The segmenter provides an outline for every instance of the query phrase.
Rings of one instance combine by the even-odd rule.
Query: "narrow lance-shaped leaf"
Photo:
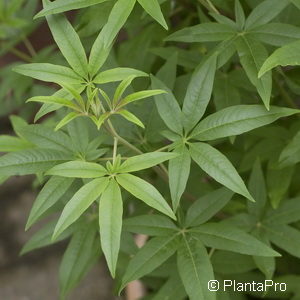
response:
[[[77,191],[69,202],[68,202],[63,210],[61,215],[58,221],[53,234],[53,240],[55,240],[60,234],[80,217],[96,199],[100,196],[107,186],[108,182],[108,178],[99,178],[92,181],[86,184]]]
[[[265,60],[267,59],[268,55],[267,51],[263,45],[259,42],[251,38],[247,37],[247,35],[243,35],[238,39],[236,40],[236,44],[240,59],[242,65],[248,77],[252,84],[256,87],[259,94],[263,102],[267,109],[269,109],[270,101],[272,86],[272,81],[271,74],[266,74],[262,77],[258,79],[258,73]]]
[[[75,72],[82,76],[82,77],[87,78],[88,72],[88,64],[86,56],[85,51],[78,35],[70,23],[64,15],[51,15],[46,17],[48,24],[54,39],[59,48],[63,55]],[[49,2],[48,0],[42,0],[45,8]]]
[[[173,208],[176,211],[179,205],[180,200],[183,193],[184,193],[189,176],[190,172],[191,159],[190,154],[188,150],[185,145],[180,145],[174,149],[174,152],[180,154],[176,157],[172,158],[169,162],[169,169],[168,167],[169,175],[169,183],[171,195],[172,200]]]
[[[286,117],[300,112],[300,110],[272,106],[268,112],[262,105],[237,105],[228,107],[208,116],[197,125],[191,134],[191,137],[203,141],[205,141],[237,135],[271,123],[282,117]]]
[[[173,219],[176,219],[176,217],[164,198],[162,196],[155,187],[150,184],[142,179],[138,177],[134,176],[130,174],[121,174],[116,177],[118,183],[125,189],[130,193],[150,206],[167,215]]]
[[[167,30],[168,30],[168,26],[161,11],[160,6],[158,0],[138,0],[138,1],[140,4],[149,15],[150,15],[160,24]]]
[[[0,135],[0,152],[11,152],[23,150],[34,147],[31,143],[18,137],[11,136],[7,135]]]
[[[171,90],[169,90],[167,86],[161,81],[155,77],[151,75],[152,89],[159,89],[164,90],[167,92],[154,97],[158,112],[165,124],[173,131],[181,135],[183,131],[182,119],[182,115],[180,107],[178,103]]]
[[[116,268],[120,246],[120,242],[122,226],[123,205],[120,188],[115,180],[111,180],[105,190],[102,194],[100,201],[99,208],[99,222],[100,230],[101,246],[107,262],[112,277],[115,277]]]
[[[70,100],[53,96],[36,96],[28,99],[26,102],[39,102],[44,103],[57,104],[61,106],[63,106],[79,111],[80,109],[75,103]]]
[[[51,177],[41,190],[32,207],[26,226],[26,231],[51,207],[58,201],[60,200],[63,195],[64,195],[71,185],[74,179],[55,177]]]
[[[46,174],[49,175],[53,175],[65,177],[78,178],[94,178],[101,177],[107,174],[107,170],[102,166],[99,164],[90,162],[80,161],[71,161],[61,164],[57,165],[49,170],[48,170]]]
[[[242,179],[239,175],[234,167],[228,159],[219,151],[208,144],[202,143],[195,143],[190,145],[190,152],[193,159],[205,172],[217,181],[233,191],[242,195],[247,198],[251,201],[254,201],[253,197],[249,193]]]
[[[183,121],[184,127],[186,131],[190,131],[198,122],[204,114],[211,97],[212,90],[216,68],[217,55],[213,55],[207,59],[199,66],[197,68],[194,73],[188,86],[186,95],[184,100],[183,107],[183,114],[184,118]]]
[[[118,168],[117,172],[120,173],[126,173],[133,172],[149,168],[157,165],[167,160],[174,158],[178,156],[179,155],[175,153],[161,152],[150,152],[148,153],[147,153],[135,156],[129,158]]]
[[[198,240],[189,235],[184,235],[178,250],[177,258],[178,270],[182,281],[190,300],[214,300],[216,297],[214,292],[207,289],[207,284],[209,281],[214,279],[213,269],[208,255],[206,249],[202,243]]]
[[[179,235],[176,233],[166,238],[165,236],[161,237],[155,237],[145,244],[133,258],[130,262],[123,277],[121,286],[119,290],[120,291],[130,282],[140,278],[154,270],[170,257],[174,254],[177,249],[180,239]]]
[[[68,113],[57,125],[56,124],[55,131],[57,131],[61,128],[66,125],[73,120],[78,117],[82,115],[81,114],[76,112],[72,112]]]
[[[34,19],[53,14],[61,13],[66,11],[83,8],[108,1],[109,0],[57,0],[55,1],[50,3],[45,6],[39,13],[35,15]]]
[[[245,24],[245,14],[242,6],[239,0],[235,0],[235,15],[236,23],[238,27],[240,30],[243,29],[243,28]]]
[[[218,249],[221,249],[234,252],[251,255],[268,256],[280,256],[280,254],[255,238],[249,234],[239,229],[234,226],[224,223],[208,223],[192,228],[190,231],[203,242],[206,246]]]
[[[119,114],[124,117],[124,118],[130,122],[131,122],[137,125],[142,128],[146,128],[145,127],[141,120],[139,119],[133,114],[127,110],[123,109],[117,112],[117,114]]]

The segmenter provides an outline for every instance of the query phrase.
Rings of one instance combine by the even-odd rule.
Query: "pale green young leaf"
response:
[[[75,112],[71,112],[69,113],[56,125],[55,130],[56,131],[57,131],[61,128],[66,125],[73,120],[78,117],[82,115],[81,113]]]
[[[61,264],[59,270],[59,280],[60,292],[62,299],[65,299],[66,295],[77,285],[90,269],[94,265],[101,254],[99,242],[99,238],[97,236],[97,232],[92,224],[87,224],[78,231],[73,235],[71,240],[63,256]]]
[[[178,103],[171,90],[169,90],[167,86],[161,81],[155,77],[151,75],[151,83],[152,83],[151,87],[154,89],[159,89],[163,90],[167,92],[154,97],[156,106],[159,114],[166,125],[173,131],[179,134],[183,134],[182,116],[180,107]]]
[[[190,300],[215,300],[216,298],[215,292],[211,291],[207,289],[207,284],[210,280],[214,280],[214,275],[212,266],[206,249],[202,243],[198,240],[189,235],[183,235],[181,243],[178,250],[177,259],[178,271],[186,291],[188,295]]]
[[[300,112],[300,110],[273,106],[267,111],[263,105],[237,105],[228,107],[208,116],[197,125],[191,134],[191,137],[203,141],[212,140],[241,134],[262,126],[264,126],[273,122],[282,117],[286,117]]]
[[[33,147],[34,147],[31,143],[25,140],[18,137],[11,136],[7,135],[0,135],[0,152],[12,152],[19,151],[32,148]]]
[[[46,17],[48,24],[54,39],[57,45],[65,58],[74,71],[86,79],[88,74],[88,63],[85,51],[78,35],[71,24],[64,15],[51,15]],[[44,0],[43,2],[45,7],[46,0]]]
[[[83,82],[83,79],[71,69],[67,67],[63,66],[46,63],[33,63],[29,64],[25,64],[14,67],[12,70],[20,74],[31,77],[38,80],[57,83],[64,82],[74,84],[79,84]]]
[[[132,75],[123,80],[118,86],[115,91],[113,99],[113,104],[116,105],[118,104],[127,88],[128,88],[136,76]]]
[[[213,147],[208,144],[202,143],[195,143],[190,145],[190,151],[192,158],[204,171],[218,182],[222,184],[233,191],[242,195],[247,198],[251,201],[254,201],[253,197],[250,194],[242,179],[234,167],[228,159],[223,154]]]
[[[58,0],[51,2],[44,7],[41,11],[34,16],[34,19],[53,14],[61,13],[66,11],[83,8],[108,1],[109,0]]]
[[[191,43],[200,42],[213,42],[222,41],[231,38],[236,35],[236,31],[232,27],[228,25],[216,23],[204,23],[190,27],[185,28],[178,31],[172,34],[166,38],[166,41],[174,41]]]
[[[98,131],[99,130],[105,121],[106,120],[110,117],[111,113],[110,115],[110,112],[105,112],[107,113],[103,113],[102,116],[101,114],[99,118],[97,118],[94,116],[91,117],[92,121],[94,122],[97,127]]]
[[[241,30],[242,30],[245,24],[245,14],[242,6],[239,0],[235,0],[235,16],[237,27]]]
[[[190,172],[191,159],[190,154],[188,150],[185,145],[180,145],[174,149],[174,153],[180,154],[176,157],[172,158],[169,162],[168,170],[169,172],[169,184],[171,195],[172,201],[172,205],[175,212],[179,205],[181,197],[185,190],[189,176]]]
[[[75,103],[70,100],[53,96],[36,96],[28,99],[26,102],[38,102],[52,104],[58,104],[60,107],[63,106],[79,111],[80,109]]]
[[[123,230],[128,231],[134,233],[143,234],[153,236],[164,236],[172,234],[179,230],[173,222],[168,218],[164,216],[151,214],[152,215],[140,215],[128,218],[124,220],[123,225]]]
[[[251,12],[246,21],[245,26],[246,30],[268,23],[278,15],[289,3],[288,1],[282,0],[265,0],[255,7]]]
[[[144,99],[150,97],[166,93],[166,91],[162,90],[143,90],[145,91],[141,91],[133,93],[127,96],[122,100],[121,101],[119,107],[121,107],[133,102]]]
[[[300,28],[296,26],[290,24],[278,23],[269,23],[258,27],[256,27],[247,33],[249,35],[254,38],[259,40],[263,43],[269,44],[273,46],[282,46],[300,39]]]
[[[211,97],[214,79],[216,69],[217,55],[212,55],[203,61],[196,69],[193,74],[190,82],[188,86],[183,105],[183,110],[182,108],[184,118],[183,120],[183,124],[186,131],[190,131],[198,122],[204,114]]]
[[[129,68],[123,68],[119,67],[101,72],[93,79],[93,82],[97,84],[101,84],[113,82],[121,81],[131,76],[134,76],[134,78],[139,77],[148,77],[148,74],[144,72],[135,69]]]
[[[265,73],[278,66],[300,65],[300,41],[296,41],[296,42],[291,43],[284,46],[274,51],[265,61],[261,67],[261,68],[258,75],[260,77],[264,76]]]
[[[32,225],[38,221],[43,214],[56,203],[57,203],[70,187],[73,181],[71,178],[51,177],[44,186],[38,195],[33,205],[29,215],[25,230],[28,230]]]
[[[138,0],[139,3],[150,16],[152,17],[167,30],[168,30],[168,26],[165,20],[160,7],[158,0]]]
[[[172,218],[176,220],[176,216],[174,214],[172,210],[166,201],[155,187],[144,180],[138,177],[134,176],[130,174],[121,174],[116,177],[118,183],[125,189],[134,196],[144,202],[149,206],[154,208]]]
[[[37,149],[29,149],[7,154],[0,157],[0,176],[2,175],[6,176],[21,175],[33,174],[46,171],[48,169],[54,166],[55,164],[72,159],[72,154],[67,154],[67,153],[55,150]]]
[[[123,205],[121,193],[119,186],[115,180],[111,180],[106,188],[102,194],[99,204],[99,223],[100,229],[101,247],[104,254],[111,274],[114,279],[115,276],[116,268],[120,246],[120,242],[122,226]]]
[[[109,181],[108,178],[98,178],[100,179],[95,179],[81,187],[74,195],[69,201],[64,208],[55,228],[52,239],[54,240],[65,230],[81,216],[99,196],[100,196],[107,186]]]
[[[133,114],[127,110],[123,109],[122,109],[117,112],[117,114],[118,114],[122,116],[127,120],[137,125],[142,128],[146,128],[145,127],[141,120],[138,118]]]
[[[185,223],[188,227],[192,226],[196,226],[206,222],[209,220],[227,204],[231,199],[233,195],[233,192],[223,187],[223,188],[218,189],[207,194],[201,197],[190,206],[187,212]]]
[[[48,223],[44,226],[31,237],[22,248],[19,255],[23,255],[34,250],[53,244],[51,237],[55,228],[56,220],[53,220]],[[55,241],[58,242],[67,238],[71,235],[75,228],[71,227],[67,230]]]
[[[264,227],[265,231],[266,229],[267,236],[273,244],[289,253],[290,254],[296,257],[300,258],[300,231],[288,225],[282,224],[272,224],[272,226],[269,225]]]
[[[131,157],[125,160],[123,163],[117,170],[118,173],[125,173],[134,172],[152,167],[157,165],[167,160],[174,158],[178,156],[179,155],[175,153],[161,152],[150,152],[148,153],[147,153]]]
[[[77,178],[93,178],[102,177],[107,174],[107,170],[102,166],[99,164],[90,162],[80,161],[72,161],[57,165],[52,168],[46,172],[46,175],[51,175],[64,177]]]
[[[81,109],[85,110],[85,103],[81,95],[80,94],[82,90],[80,88],[79,91],[77,89],[70,85],[65,83],[59,83],[59,84],[63,89],[64,90],[71,96],[71,100],[72,99],[74,98],[78,103],[80,107],[81,105]]]
[[[140,278],[154,270],[174,254],[177,249],[179,244],[180,238],[178,234],[168,235],[167,239],[165,236],[161,237],[156,237],[152,239],[143,246],[130,262],[123,277],[121,286],[119,290],[121,291],[127,284],[132,281]]]
[[[272,81],[271,74],[266,74],[262,77],[258,79],[258,73],[265,60],[267,59],[268,55],[267,51],[263,45],[259,42],[251,38],[246,35],[242,35],[239,39],[236,40],[236,45],[239,55],[241,63],[248,77],[252,84],[256,87],[259,94],[263,102],[267,109],[269,109],[272,86]]]
[[[206,246],[214,248],[219,249],[235,252],[243,254],[265,256],[280,256],[280,254],[260,241],[255,238],[249,234],[239,229],[232,225],[222,222],[224,223],[209,223],[203,224],[197,227],[192,228],[190,231],[196,235]]]

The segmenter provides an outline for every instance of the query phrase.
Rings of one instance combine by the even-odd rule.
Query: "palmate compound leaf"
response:
[[[121,193],[118,183],[113,179],[111,179],[107,187],[102,194],[99,204],[99,218],[100,234],[101,244],[102,250],[104,254],[111,274],[114,279],[115,276],[117,263],[120,246],[121,233],[122,229],[122,225],[123,205]]]
[[[193,160],[209,175],[217,181],[233,191],[242,195],[247,198],[251,201],[254,201],[253,197],[250,194],[242,179],[239,175],[234,167],[231,163],[223,154],[213,147],[208,144],[204,143],[194,143],[190,145],[190,153]]]
[[[165,236],[159,237],[154,237],[143,246],[137,253],[129,263],[129,264],[122,279],[122,283],[119,289],[119,293],[129,282],[140,278],[156,269],[158,267],[176,252],[180,242],[180,235],[177,233],[170,235],[166,238]]]
[[[105,168],[99,164],[90,162],[80,161],[72,161],[57,165],[46,172],[46,175],[50,175],[57,176],[75,178],[95,178],[102,177],[107,174],[108,174],[107,170]]]
[[[157,165],[167,160],[173,159],[174,158],[178,156],[178,154],[176,153],[160,152],[150,152],[148,153],[147,153],[131,157],[125,160],[117,170],[118,173],[125,173],[134,172],[152,167]]]
[[[67,11],[91,6],[97,4],[102,3],[109,0],[57,0],[52,2],[51,2],[44,7],[41,11],[34,16],[34,19],[53,14],[61,13]]]
[[[71,290],[77,285],[86,274],[93,265],[95,264],[101,253],[98,236],[97,227],[92,223],[88,224],[84,224],[73,236],[63,256],[59,271],[59,282],[61,299],[65,300],[67,294]]]
[[[26,230],[30,228],[44,213],[58,201],[59,201],[69,188],[73,182],[73,178],[64,178],[52,176],[44,186],[40,192],[34,203],[29,216],[26,226]]]
[[[278,66],[300,65],[300,41],[296,41],[296,42],[291,43],[280,48],[274,51],[264,62],[259,71],[258,77],[263,77],[265,73]]]
[[[197,227],[194,227],[189,231],[197,238],[203,242],[206,246],[214,248],[219,249],[250,255],[269,256],[280,256],[280,254],[255,238],[249,234],[227,223],[209,223],[203,224]]]
[[[72,198],[66,205],[64,208],[55,228],[53,235],[53,241],[66,229],[80,217],[89,207],[103,192],[106,188],[110,180],[106,177],[103,178],[94,179],[90,182],[86,184],[77,191]]]
[[[192,132],[190,136],[193,138],[203,141],[207,141],[230,136],[238,135],[271,123],[282,117],[286,117],[300,112],[300,110],[280,107],[273,106],[267,111],[263,105],[237,105],[228,107],[208,116],[199,123]]]
[[[120,174],[116,176],[117,182],[126,190],[130,193],[137,198],[141,200],[151,207],[159,211],[176,220],[176,217],[172,210],[166,201],[155,187],[144,180],[140,178],[130,174]]]
[[[181,240],[180,245],[178,249],[177,260],[178,270],[182,281],[190,300],[215,300],[216,296],[214,292],[208,290],[207,285],[209,281],[214,279],[213,269],[208,255],[205,247],[201,241],[188,234],[184,234]]]

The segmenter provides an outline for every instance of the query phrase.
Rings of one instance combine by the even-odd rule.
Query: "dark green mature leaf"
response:
[[[29,149],[11,153],[10,153],[0,157],[0,175],[10,176],[17,175],[21,175],[34,174],[39,172],[43,172],[50,168],[54,165],[58,163],[72,159],[72,154],[67,154],[67,153],[55,150],[37,149]]]
[[[195,143],[190,145],[190,152],[193,160],[209,175],[217,181],[233,191],[242,195],[247,198],[251,201],[254,201],[253,197],[249,193],[246,186],[234,167],[228,159],[219,151],[208,144],[202,143]]]
[[[167,160],[175,158],[179,155],[175,153],[161,152],[150,152],[148,153],[147,153],[131,157],[126,160],[121,165],[117,170],[118,173],[126,173],[133,172],[149,168],[157,165]]]
[[[236,44],[240,59],[242,65],[248,77],[252,84],[256,87],[259,94],[263,102],[267,109],[269,109],[270,101],[272,86],[272,81],[271,74],[266,74],[262,77],[258,79],[258,74],[261,67],[268,56],[267,50],[265,48],[260,42],[251,38],[246,35],[241,35],[239,39],[236,40]]]
[[[293,25],[280,23],[271,23],[256,27],[247,33],[248,34],[254,38],[259,39],[262,43],[267,43],[274,46],[282,46],[297,40],[298,39],[300,39],[300,28]]]
[[[293,137],[292,141],[285,146],[280,155],[279,160],[280,167],[287,167],[297,163],[300,161],[300,132],[299,132]]]
[[[261,68],[258,75],[260,77],[264,76],[264,74],[272,69],[277,66],[300,65],[300,41],[296,41],[296,42],[291,43],[280,48],[274,51],[265,61],[261,67]]]
[[[112,277],[115,277],[116,268],[120,246],[120,242],[122,226],[123,205],[121,193],[120,189],[116,181],[113,178],[108,184],[108,185],[102,194],[99,205],[99,220],[100,232],[101,244],[102,250],[104,254]]]
[[[44,16],[60,13],[71,10],[78,9],[90,6],[108,1],[109,0],[57,0],[52,2],[51,2],[44,7],[39,13],[35,15],[34,19]]]
[[[165,216],[155,215],[141,215],[129,218],[124,220],[123,225],[123,230],[128,231],[135,233],[157,236],[164,236],[172,234],[176,231],[178,231],[178,229],[174,223],[169,219]]]
[[[233,192],[225,188],[221,188],[207,194],[200,198],[190,206],[187,212],[185,223],[185,225],[189,227],[192,226],[196,226],[206,222],[225,206],[229,202],[233,195]]]
[[[116,68],[108,70],[99,73],[93,80],[94,83],[99,84],[121,81],[131,76],[138,77],[146,77],[149,75],[146,73],[135,69],[129,68]]]
[[[46,174],[49,175],[53,175],[65,177],[78,178],[93,178],[102,177],[108,173],[106,169],[102,166],[99,164],[90,162],[80,161],[71,161],[61,164],[57,165],[49,170],[48,170]]]
[[[267,246],[266,245],[247,233],[233,226],[226,223],[207,223],[193,228],[189,231],[196,234],[196,235],[206,246],[218,249],[221,249],[239,253],[251,255],[268,256],[281,256],[277,252]]]
[[[184,235],[178,250],[177,261],[179,273],[186,291],[188,295],[190,300],[212,300],[216,299],[215,293],[207,289],[207,285],[209,281],[214,279],[213,269],[208,255],[206,249],[202,243],[198,240],[188,235]]]
[[[160,6],[158,0],[137,0],[139,3],[150,16],[151,16],[160,24],[167,30],[168,30],[168,26],[161,11]]]
[[[65,16],[61,15],[51,15],[46,17],[49,26],[54,39],[59,48],[63,55],[75,72],[82,76],[83,78],[87,78],[88,72],[88,64],[86,55],[82,44],[78,35],[70,23]],[[45,0],[44,0],[44,7],[46,2]]]
[[[296,198],[291,199],[284,202],[276,209],[270,209],[264,219],[264,223],[281,224],[286,224],[293,223],[299,221],[300,217],[300,198],[296,196]]]
[[[185,145],[180,145],[174,149],[174,153],[180,154],[179,156],[174,158],[169,161],[169,169],[168,167],[169,175],[169,183],[173,207],[174,211],[176,211],[180,201],[182,194],[184,193],[189,176],[190,172],[191,159],[190,154],[188,150]]]
[[[288,225],[282,224],[272,224],[272,226],[268,225],[269,226],[264,226],[265,231],[266,230],[268,238],[270,239],[270,241],[278,247],[284,250],[290,254],[299,258],[300,256],[300,231]]]
[[[31,77],[38,80],[57,83],[64,82],[72,84],[79,84],[83,82],[79,75],[77,74],[71,69],[67,67],[45,63],[33,63],[27,64],[17,66],[13,68],[13,71],[23,75]]]
[[[204,23],[190,27],[185,28],[178,31],[172,34],[165,39],[168,41],[175,41],[192,43],[197,42],[211,42],[222,41],[234,37],[237,33],[235,29],[228,25],[216,23]]]
[[[195,71],[188,86],[186,95],[184,100],[183,107],[183,114],[184,118],[183,121],[184,127],[186,131],[190,131],[198,122],[204,114],[211,97],[212,90],[213,86],[214,77],[216,69],[217,55],[213,55],[205,59],[203,63],[200,64]]]
[[[241,30],[242,30],[245,24],[245,14],[242,6],[239,0],[235,0],[235,16],[237,27]]]
[[[74,179],[55,177],[51,177],[48,181],[44,186],[36,199],[30,212],[26,226],[26,230],[30,228],[44,213],[58,201],[60,200],[63,195],[64,195],[71,185]]]
[[[273,19],[288,5],[288,1],[276,0],[265,0],[255,7],[251,12],[246,21],[245,26],[246,29],[251,29],[253,28],[267,23]]]
[[[126,190],[137,198],[141,200],[151,207],[152,207],[172,218],[176,220],[176,218],[172,210],[165,200],[156,188],[147,182],[140,178],[129,174],[121,174],[116,176],[117,182]]]
[[[72,198],[66,205],[64,208],[55,228],[53,235],[53,241],[66,229],[80,217],[89,207],[103,192],[106,188],[109,182],[108,178],[98,178],[100,179],[95,179],[90,182],[86,184],[77,191]]]
[[[68,292],[74,288],[86,274],[98,259],[101,253],[100,250],[99,240],[96,235],[97,233],[93,224],[87,224],[74,234],[63,257],[60,267],[59,272],[59,277],[60,293],[63,299],[64,299]]]
[[[171,90],[169,90],[167,86],[161,81],[155,77],[151,75],[152,89],[159,89],[163,90],[167,92],[154,97],[158,112],[165,124],[173,131],[179,134],[183,134],[182,116],[180,107],[178,103]]]
[[[160,68],[156,75],[156,79],[157,78],[162,82],[163,82],[168,89],[173,90],[175,85],[176,80],[177,70],[178,57],[178,53],[176,50],[176,52],[171,55],[171,56],[167,55],[165,64]],[[159,49],[161,49],[162,52],[166,50],[167,53],[168,51],[169,50],[165,48],[156,48],[159,53]],[[160,88],[165,90],[165,88],[159,87],[151,87],[154,88]],[[151,50],[155,53],[154,49]],[[158,56],[160,54],[158,53],[157,53]]]
[[[145,244],[133,258],[130,262],[123,277],[122,282],[120,289],[121,291],[125,286],[126,284],[132,281],[140,278],[154,270],[164,262],[175,253],[178,247],[180,241],[180,237],[177,233],[166,237],[155,237]]]
[[[229,136],[237,135],[271,123],[282,117],[289,116],[300,112],[300,110],[272,106],[268,111],[261,105],[238,105],[234,106],[231,106],[208,116],[197,125],[191,134],[191,137],[203,141],[212,140]]]

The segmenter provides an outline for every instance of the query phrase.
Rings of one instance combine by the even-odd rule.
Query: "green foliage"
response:
[[[33,205],[26,226],[26,230],[45,217],[55,216],[22,247],[21,254],[70,238],[59,272],[60,299],[67,299],[70,292],[96,263],[102,252],[119,294],[132,280],[141,279],[147,290],[146,300],[188,299],[197,300],[246,299],[246,293],[211,292],[206,288],[209,280],[237,279],[251,282],[266,279],[289,283],[288,291],[280,294],[280,299],[299,299],[299,275],[289,273],[289,268],[300,266],[300,212],[299,183],[300,141],[299,102],[300,89],[299,70],[300,58],[299,0],[230,1],[210,0],[188,1],[154,0],[43,0],[43,7],[38,13],[36,1],[13,0],[0,2],[0,56],[11,51],[19,60],[0,70],[0,93],[1,117],[14,112],[21,115],[10,117],[15,136],[0,132],[0,183],[15,175],[35,174],[43,185]],[[44,16],[54,39],[52,45],[37,52],[31,44],[31,33]],[[252,294],[259,298],[275,299],[279,296],[270,289]],[[133,235],[146,235],[147,239],[140,249],[134,245]],[[19,50],[18,43],[24,43],[26,53]],[[40,123],[30,126],[26,120],[33,120]],[[64,13],[72,10],[70,21]]]

